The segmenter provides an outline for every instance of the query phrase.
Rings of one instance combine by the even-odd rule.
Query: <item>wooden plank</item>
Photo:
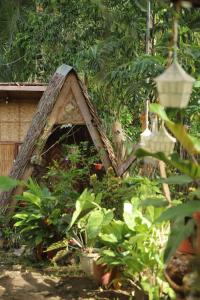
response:
[[[163,187],[163,191],[165,196],[169,203],[171,203],[171,196],[169,187],[167,183],[163,183],[162,185]],[[159,166],[160,174],[162,178],[166,178],[167,177],[166,174],[166,166],[164,162],[163,161],[159,161]]]
[[[105,169],[107,169],[111,166],[111,162],[109,158],[108,154],[100,137],[99,133],[97,129],[94,125],[92,121],[92,117],[89,110],[82,92],[78,83],[77,80],[76,76],[73,76],[73,79],[71,85],[73,93],[76,99],[76,101],[86,123],[86,125],[91,136],[95,146],[96,146],[97,150],[100,154]]]
[[[1,144],[0,147],[0,176],[4,176],[9,174],[11,168],[14,160],[15,159],[16,151],[16,147],[14,143],[9,144],[9,143],[5,144]]]
[[[137,157],[135,155],[135,148],[132,152],[124,162],[122,162],[122,163],[117,169],[117,174],[118,176],[122,176],[131,166],[137,159]],[[136,147],[135,145],[134,147]]]
[[[46,91],[47,87],[48,86],[35,86],[29,85],[31,86],[23,85],[25,86],[18,85],[20,86],[15,85],[17,86],[11,85],[0,85],[0,91],[5,91],[10,92],[14,91],[19,92],[42,92]]]
[[[51,113],[49,118],[47,122],[50,126],[52,126],[57,123],[59,122],[59,115],[63,113],[64,108],[67,103],[68,99],[68,96],[70,92],[71,88],[71,79],[73,75],[69,74],[65,82],[64,83],[62,88],[60,92],[57,100],[54,106],[52,113]]]

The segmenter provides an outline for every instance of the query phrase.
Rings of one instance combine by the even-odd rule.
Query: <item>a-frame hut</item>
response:
[[[61,65],[53,76],[39,103],[37,110],[32,120],[32,122],[9,175],[14,178],[26,180],[33,173],[34,167],[34,158],[39,158],[44,149],[46,143],[56,125],[72,124],[78,126],[84,125],[87,129],[92,140],[97,150],[100,154],[101,160],[105,168],[112,166],[117,175],[121,175],[118,172],[117,164],[111,144],[104,133],[96,111],[91,103],[85,87],[78,77],[77,74],[73,68],[67,65]],[[2,193],[0,199],[0,210],[5,211],[9,206],[13,208],[15,204],[11,198],[12,194],[17,194],[22,192],[22,187],[18,187],[14,192]]]

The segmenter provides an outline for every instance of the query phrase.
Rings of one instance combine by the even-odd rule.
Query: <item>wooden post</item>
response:
[[[162,185],[163,187],[163,191],[165,196],[169,203],[171,203],[171,198],[169,186],[167,183],[163,183]],[[162,178],[167,178],[166,173],[166,166],[164,162],[163,161],[159,161],[159,166],[160,174]]]

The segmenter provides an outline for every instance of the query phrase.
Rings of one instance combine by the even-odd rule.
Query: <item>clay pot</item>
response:
[[[100,171],[103,167],[103,164],[99,163],[95,163],[94,166],[96,171]]]
[[[192,214],[192,216],[195,221],[197,227],[196,232],[196,237],[193,242],[190,237],[182,241],[180,245],[177,250],[183,253],[194,254],[200,254],[200,212],[196,212]]]
[[[115,279],[120,276],[119,275],[118,269],[117,267],[107,268],[109,267],[105,264],[98,264],[95,262],[94,261],[93,268],[93,277],[96,283],[100,284],[105,287],[110,285],[114,279]]]
[[[195,250],[194,249],[191,241],[189,237],[188,239],[183,240],[177,250],[182,253],[195,254]]]

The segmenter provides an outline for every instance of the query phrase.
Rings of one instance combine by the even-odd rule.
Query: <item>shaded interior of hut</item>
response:
[[[88,179],[89,180],[90,175],[96,174],[100,179],[106,170],[103,167],[96,149],[86,125],[73,125],[69,124],[67,125],[56,125],[54,126],[50,135],[47,140],[39,159],[34,160],[34,156],[32,159],[32,164],[34,167],[32,177],[37,179],[41,183],[46,183],[51,190],[51,186],[56,184],[59,179],[59,173],[74,173],[71,175],[75,177],[79,180],[74,179],[74,188],[80,192],[89,185]],[[84,173],[88,173],[89,176],[84,176]],[[81,177],[85,178],[81,181]],[[86,181],[85,177],[89,177]]]

